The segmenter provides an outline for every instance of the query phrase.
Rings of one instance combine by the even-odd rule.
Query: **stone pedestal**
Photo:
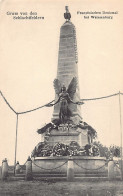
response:
[[[48,139],[48,143],[52,146],[58,143],[63,143],[67,145],[69,145],[72,141],[76,141],[81,147],[86,145],[87,143],[88,145],[88,138],[87,129],[75,128],[69,127],[68,129],[67,125],[62,125],[64,126],[60,126],[58,130],[55,129],[51,131],[51,132]]]

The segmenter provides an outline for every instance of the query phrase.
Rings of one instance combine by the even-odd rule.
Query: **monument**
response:
[[[68,6],[66,6],[66,13],[64,13],[65,23],[61,27],[60,31],[59,52],[58,57],[57,76],[55,80],[54,80],[55,100],[54,102],[46,105],[46,107],[54,107],[53,115],[50,122],[36,131],[42,136],[42,141],[37,144],[32,153],[33,164],[32,168],[34,172],[39,172],[39,166],[40,168],[40,172],[47,172],[48,168],[53,168],[54,164],[56,166],[63,163],[71,157],[77,160],[81,165],[82,161],[86,167],[87,161],[93,159],[93,161],[98,160],[91,157],[95,156],[99,156],[99,152],[97,148],[93,146],[93,140],[96,136],[96,131],[89,125],[83,121],[81,114],[81,105],[84,104],[80,99],[78,72],[77,44],[76,39],[76,30],[70,19],[71,19],[71,15],[68,9]],[[65,172],[66,170],[66,165],[61,169],[56,171]],[[47,168],[45,171],[41,169],[42,167]],[[89,163],[89,167],[92,167],[91,163]],[[95,166],[95,162],[93,162],[94,168]],[[89,158],[86,156],[91,156]]]

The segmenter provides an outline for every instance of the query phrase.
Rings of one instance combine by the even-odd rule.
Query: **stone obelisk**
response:
[[[68,6],[66,6],[66,13],[64,13],[64,18],[66,19],[65,23],[61,26],[60,33],[59,49],[58,60],[57,75],[57,79],[62,83],[60,84],[64,85],[67,89],[73,77],[76,77],[78,81],[78,60],[77,51],[76,32],[75,27],[70,20],[71,16],[71,15],[68,9]],[[80,111],[81,107],[80,109],[81,106],[76,104],[71,104],[70,107],[72,111],[73,117],[73,119],[71,120],[78,122],[82,119]],[[60,108],[59,103],[54,106],[53,119],[58,119],[59,117],[59,110]],[[76,93],[75,93],[73,101],[80,101],[80,96],[79,87],[79,83],[77,86]],[[58,98],[57,94],[56,96],[55,94],[55,100],[59,99]]]

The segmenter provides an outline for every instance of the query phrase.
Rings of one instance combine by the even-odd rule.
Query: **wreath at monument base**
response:
[[[88,143],[85,147],[81,148],[77,142],[73,141],[68,145],[62,143],[58,143],[53,146],[51,146],[45,142],[41,142],[36,146],[32,152],[31,157],[43,157],[49,156],[51,157],[56,156],[60,157],[58,156],[71,156],[69,155],[74,156],[99,156],[99,151],[98,147],[89,145]]]

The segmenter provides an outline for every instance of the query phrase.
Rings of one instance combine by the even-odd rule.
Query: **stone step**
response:
[[[94,174],[90,173],[75,173],[74,175],[77,177],[85,176],[89,177],[87,176],[101,176],[99,177],[104,176],[104,177],[109,175],[107,174],[109,173],[94,173],[96,174],[92,173]],[[40,176],[38,177],[43,176],[62,176],[60,177],[64,176],[63,177],[68,175],[65,173],[33,173],[33,176]],[[25,175],[25,173],[20,173],[22,174],[15,174],[15,177],[24,177]],[[14,172],[13,174],[9,175],[10,176],[14,176]],[[118,176],[117,174],[116,178]]]
[[[56,177],[54,176],[59,177],[65,177],[68,175],[66,174],[43,174],[37,173],[39,174],[33,174],[33,176],[38,177]],[[75,174],[75,177],[107,177],[107,174]]]
[[[46,176],[48,177],[44,176],[46,177],[42,176],[33,176],[33,180],[40,181],[67,181],[67,177],[59,176]],[[97,176],[93,177],[95,176],[89,177],[91,176],[77,177],[75,175],[74,180],[75,181],[108,181],[108,177],[103,177],[101,176],[102,177]],[[19,180],[17,181],[23,180],[21,181],[25,180],[25,176],[22,177],[21,175],[21,177],[17,176],[13,176],[12,178],[12,176],[7,179],[14,181],[15,181]],[[120,180],[120,176],[119,176],[115,179]]]
[[[25,180],[25,176],[20,176],[22,177],[18,176],[10,176],[9,175],[8,180],[12,181],[16,181],[19,180],[17,181]]]
[[[15,177],[25,177],[25,174],[15,174]]]
[[[34,177],[67,177],[67,174],[33,174]]]
[[[97,181],[101,180],[105,181],[108,180],[108,177],[74,177],[74,181]],[[67,181],[67,177],[33,177],[33,180],[39,180],[40,181],[41,180],[48,181],[52,180],[57,181],[57,180],[60,181]]]
[[[75,174],[81,174],[79,173],[84,174],[101,174],[99,175],[104,174],[108,174],[108,171],[103,171],[105,172],[99,171],[90,171],[82,172],[84,171],[80,172],[76,172],[75,170]],[[66,174],[67,172],[66,170],[66,172],[52,171],[44,171],[46,172],[40,171],[42,172],[38,171],[40,172],[33,172],[33,174]]]
[[[109,175],[105,174],[75,174],[75,177],[107,177]]]
[[[108,177],[101,177],[97,176],[99,177],[74,177],[75,180],[82,181],[107,181],[108,179]]]
[[[36,174],[38,175],[33,175],[33,178],[39,180],[40,179],[44,180],[42,179],[67,179],[67,175],[63,174],[65,175],[58,175],[60,174],[54,175],[48,175],[50,174],[46,175]],[[99,179],[97,178],[101,179],[99,178],[104,179],[106,178],[107,180],[108,176],[103,175],[105,176],[94,175],[96,176],[92,175],[84,175],[78,174],[80,175],[75,175],[75,179],[90,179],[88,178],[93,179]],[[25,175],[17,175],[15,176],[14,176],[9,177],[13,180],[17,179],[18,180],[24,180],[25,179]]]

